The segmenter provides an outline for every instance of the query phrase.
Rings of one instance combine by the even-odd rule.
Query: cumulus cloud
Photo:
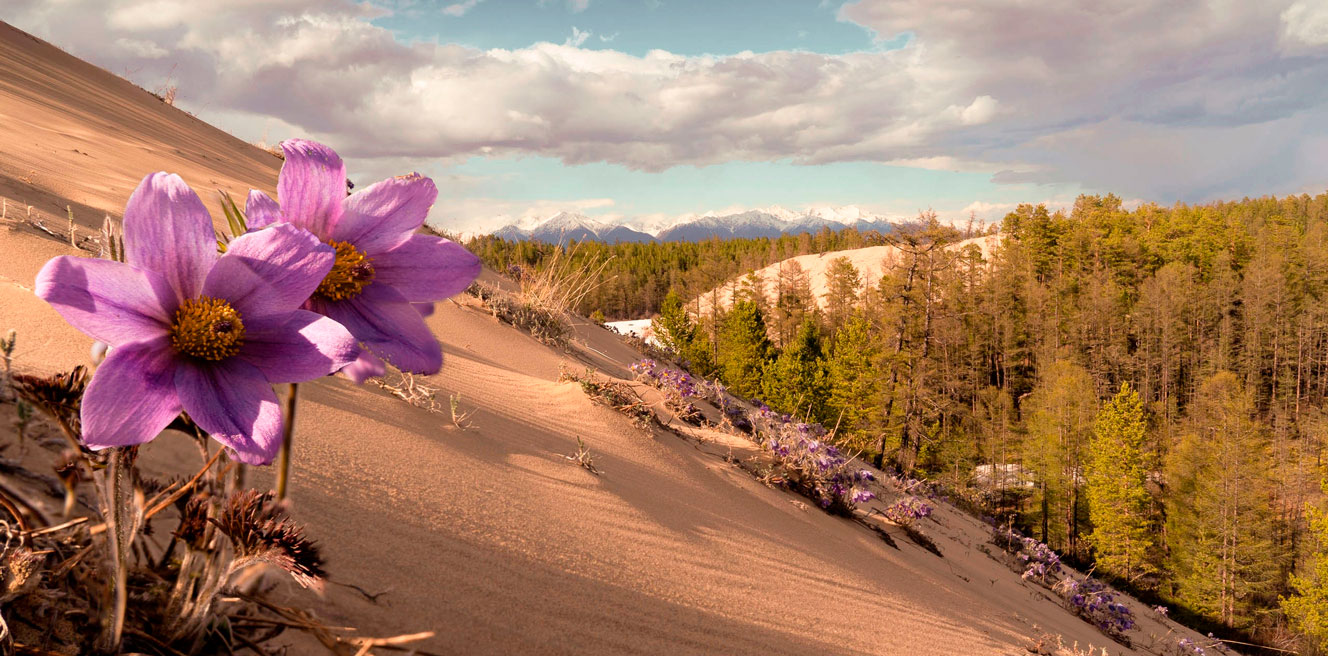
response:
[[[648,171],[732,161],[789,160],[804,164],[863,161],[980,167],[1002,182],[1068,183],[1166,202],[1303,189],[1322,182],[1328,134],[1328,11],[1312,0],[1236,3],[1201,0],[1073,0],[1065,2],[922,0],[861,0],[842,6],[839,18],[871,28],[885,44],[907,34],[904,47],[834,55],[795,51],[690,57],[659,50],[640,55],[582,48],[590,34],[577,29],[565,44],[538,43],[524,48],[483,50],[429,41],[402,43],[370,20],[385,10],[347,0],[243,0],[203,13],[171,0],[64,1],[8,0],[0,17],[112,70],[137,70],[137,81],[151,87],[175,69],[182,105],[252,117],[270,117],[336,143],[348,156],[366,158],[458,158],[476,155],[543,155],[573,164],[602,161]],[[465,0],[443,8],[462,13],[481,0]]]

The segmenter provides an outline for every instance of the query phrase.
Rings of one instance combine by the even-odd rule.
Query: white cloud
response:
[[[577,13],[585,11],[589,6],[591,0],[567,0],[567,5],[570,12]]]
[[[593,34],[588,30],[581,30],[574,26],[572,28],[572,35],[565,41],[563,45],[578,48],[584,44],[586,40]]]
[[[483,0],[462,0],[464,1],[446,5],[441,11],[445,14],[450,16],[459,17],[471,10]]]
[[[166,56],[170,53],[149,40],[134,39],[125,37],[122,37],[115,40],[115,44],[124,52],[129,55],[134,57],[146,59],[159,59]]]
[[[254,130],[269,118],[335,144],[349,157],[387,161],[521,155],[552,156],[571,164],[601,161],[647,170],[735,161],[791,160],[798,163],[873,161],[994,172],[998,181],[1076,184],[1166,202],[1314,188],[1323,184],[1328,136],[1328,10],[1318,1],[1096,0],[1038,3],[1018,0],[966,3],[925,0],[863,0],[842,6],[839,17],[871,28],[885,41],[905,32],[912,36],[904,48],[834,55],[788,51],[690,57],[658,50],[639,56],[581,48],[592,35],[576,28],[566,44],[537,43],[524,48],[483,50],[427,41],[403,43],[369,20],[385,10],[348,0],[241,0],[201,13],[183,1],[155,0],[6,0],[0,17],[112,70],[137,70],[136,81],[152,88],[175,69],[182,105],[210,116],[250,117]],[[463,0],[443,9],[463,13],[481,0]]]
[[[1282,34],[1283,44],[1290,53],[1311,52],[1316,49],[1321,51],[1328,43],[1328,5],[1319,0],[1312,1],[1301,0],[1284,9],[1281,16],[1283,30]]]

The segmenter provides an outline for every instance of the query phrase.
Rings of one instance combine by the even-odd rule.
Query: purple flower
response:
[[[334,264],[333,250],[297,228],[284,224],[236,238],[219,257],[211,218],[198,196],[175,174],[157,173],[147,176],[129,199],[124,215],[126,263],[66,256],[52,258],[36,277],[36,292],[78,330],[113,347],[87,388],[82,404],[83,442],[92,449],[141,444],[153,439],[182,411],[247,464],[267,464],[281,444],[282,413],[270,383],[304,381],[327,375],[355,360],[360,350],[351,334],[337,322],[299,308]]]
[[[332,149],[311,141],[289,140],[282,143],[285,161],[278,178],[278,203],[260,191],[251,191],[245,208],[250,228],[258,228],[283,220],[304,229],[335,250],[336,262],[313,292],[305,308],[339,321],[372,353],[344,373],[360,382],[383,366],[374,356],[385,358],[398,368],[413,373],[436,373],[442,365],[441,347],[421,316],[432,311],[431,304],[464,291],[482,270],[480,260],[457,243],[418,232],[438,194],[431,179],[415,174],[383,180],[348,196],[344,163]]]

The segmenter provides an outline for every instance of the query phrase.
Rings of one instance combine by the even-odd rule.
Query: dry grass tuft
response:
[[[550,310],[528,301],[522,296],[509,294],[483,283],[475,282],[467,289],[467,293],[479,299],[484,306],[499,320],[529,332],[538,341],[551,346],[562,348],[569,344],[570,326],[563,313]]]
[[[552,254],[537,270],[529,271],[517,268],[517,281],[521,287],[521,297],[528,304],[556,314],[566,315],[572,314],[586,296],[609,280],[601,279],[601,275],[612,258],[582,263],[574,261],[581,247],[579,243],[570,248],[557,247]]]
[[[597,376],[591,369],[583,375],[578,375],[565,368],[560,375],[560,382],[577,382],[588,396],[596,402],[609,407],[629,417],[634,425],[644,429],[660,423],[651,406],[642,399],[632,387],[624,383]]]

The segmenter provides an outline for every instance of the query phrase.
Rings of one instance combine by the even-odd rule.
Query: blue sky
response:
[[[1328,4],[1318,0],[1268,0],[1256,3],[1091,0],[1035,3],[1024,0],[730,0],[373,0],[250,0],[206,6],[183,0],[5,0],[0,18],[149,88],[178,82],[177,105],[246,140],[273,142],[296,136],[324,141],[342,153],[357,184],[414,170],[436,177],[442,192],[430,220],[454,231],[480,231],[569,210],[637,225],[654,225],[687,214],[769,207],[853,206],[899,219],[930,207],[949,220],[998,219],[1021,201],[1067,207],[1078,193],[1115,193],[1130,202],[1198,202],[1272,194],[1317,193],[1328,187]]]
[[[573,37],[574,29],[589,33],[582,46],[591,49],[611,49],[638,55],[657,48],[684,55],[723,54],[799,49],[828,54],[839,54],[893,45],[876,43],[873,31],[854,23],[836,19],[841,2],[818,2],[814,0],[767,0],[759,4],[694,0],[602,0],[585,5],[584,9],[565,0],[549,0],[543,3],[524,0],[482,0],[456,16],[442,11],[449,6],[465,7],[465,3],[452,0],[427,0],[393,9],[393,15],[374,20],[405,40],[419,39],[457,43],[482,49],[517,49],[539,42],[562,43]]]
[[[434,169],[444,193],[517,201],[609,199],[614,203],[578,208],[587,215],[649,226],[652,218],[776,205],[788,207],[855,205],[895,216],[906,216],[931,208],[944,208],[952,219],[968,218],[962,210],[978,199],[1004,207],[1027,199],[1041,200],[1059,194],[1061,200],[1073,197],[1067,184],[1039,190],[1035,185],[999,185],[991,182],[991,172],[934,170],[869,162],[838,162],[813,166],[795,164],[790,158],[759,162],[737,161],[646,172],[611,163],[567,164],[553,157],[518,156],[514,157],[475,157],[454,165]],[[909,42],[909,33],[879,37],[871,28],[837,17],[842,1],[772,0],[756,4],[697,0],[608,0],[585,5],[565,1],[485,0],[473,3],[428,0],[392,8],[392,14],[373,20],[405,42],[455,43],[479,49],[522,49],[538,42],[575,43],[588,50],[611,50],[641,56],[654,49],[692,56],[792,50],[834,55],[898,49]],[[448,218],[444,206],[440,220]]]

